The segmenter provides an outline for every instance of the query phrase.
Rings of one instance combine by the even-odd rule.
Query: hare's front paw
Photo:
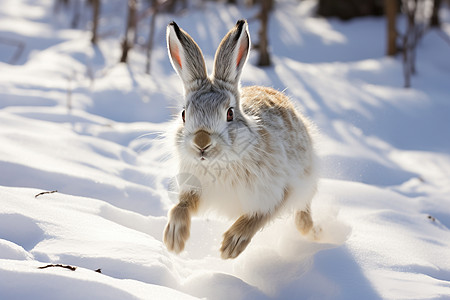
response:
[[[164,233],[164,242],[168,250],[174,252],[178,254],[184,249],[186,240],[190,237],[190,222],[187,222],[182,219],[178,218],[170,218],[168,223],[165,228]]]
[[[221,257],[224,259],[231,259],[236,258],[239,254],[243,252],[250,242],[252,237],[248,235],[245,231],[237,230],[232,227],[226,232],[225,232],[220,251],[221,251]]]

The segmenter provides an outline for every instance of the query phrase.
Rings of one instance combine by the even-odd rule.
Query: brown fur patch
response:
[[[255,86],[251,86],[242,88],[242,92],[241,96],[244,100],[248,106],[252,105],[269,107],[284,108],[290,110],[295,111],[295,108],[287,96],[283,93],[272,88],[267,87]]]
[[[249,87],[242,88],[242,104],[246,113],[253,114],[259,111],[262,115],[262,120],[274,120],[279,117],[281,123],[277,125],[286,128],[289,134],[294,134],[298,132],[300,128],[303,129],[304,125],[302,124],[295,107],[287,96],[281,92],[268,87],[253,86]],[[297,139],[290,136],[290,140],[296,141]],[[296,144],[296,148],[302,146]]]
[[[298,230],[300,232],[304,235],[305,235],[310,231],[313,226],[313,223],[310,212],[309,206],[306,210],[302,211],[297,211],[295,215],[295,223]]]
[[[180,195],[180,202],[174,207],[179,207],[186,208],[188,209],[190,213],[196,213],[198,209],[200,199],[198,194],[194,192],[190,191],[191,192],[185,192],[181,194]]]

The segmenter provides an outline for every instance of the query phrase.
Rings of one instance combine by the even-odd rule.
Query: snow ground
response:
[[[300,6],[289,2],[281,3],[271,18],[270,30],[274,67],[266,69],[254,67],[255,52],[243,73],[243,85],[260,84],[286,91],[316,124],[320,131],[319,152],[323,163],[322,180],[313,204],[313,218],[324,228],[324,238],[316,244],[299,236],[290,217],[280,217],[256,235],[247,250],[234,261],[222,261],[218,252],[222,234],[231,223],[221,219],[198,217],[193,220],[191,237],[184,252],[178,256],[168,252],[161,240],[167,212],[176,200],[167,191],[168,182],[176,173],[167,157],[172,148],[161,136],[170,127],[172,116],[179,114],[181,83],[171,68],[165,49],[165,25],[173,18],[194,37],[202,48],[210,68],[214,52],[221,38],[237,19],[252,16],[254,11],[231,6],[207,4],[180,16],[161,16],[158,20],[157,41],[150,75],[144,74],[145,54],[138,50],[132,52],[129,66],[117,64],[119,53],[118,41],[122,28],[118,14],[124,2],[112,0],[104,10],[101,25],[103,37],[98,48],[90,46],[88,31],[69,29],[68,13],[63,11],[54,16],[51,1],[1,0],[0,36],[20,40],[26,44],[22,58],[13,66],[7,63],[15,51],[8,44],[0,46],[0,299],[188,299],[192,298],[231,299],[450,299],[450,104],[448,100],[450,75],[449,46],[435,30],[427,34],[418,51],[418,75],[413,78],[412,89],[403,89],[401,60],[384,57],[384,19],[368,18],[345,22],[310,17],[311,1],[303,1]],[[450,36],[450,10],[443,9],[444,31]],[[37,269],[48,264],[76,265],[76,271],[59,268]],[[257,37],[257,24],[250,23],[251,35]],[[35,197],[38,193],[52,190],[59,192]],[[102,275],[93,271],[101,267]]]

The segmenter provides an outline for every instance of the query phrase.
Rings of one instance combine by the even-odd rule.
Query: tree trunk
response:
[[[79,1],[74,1],[73,4],[73,8],[74,12],[73,17],[71,23],[71,28],[77,28],[79,24],[80,16],[81,15],[80,10],[81,9],[80,6],[81,6]]]
[[[384,5],[387,22],[387,55],[392,56],[397,55],[397,43],[396,43],[398,35],[396,27],[396,18],[398,10],[397,1],[395,0],[384,0]]]
[[[156,18],[159,11],[159,5],[158,0],[153,0],[153,13],[151,17],[149,34],[147,46],[147,52],[146,73],[150,75],[151,61],[151,57],[153,46],[154,35],[155,29]]]
[[[178,1],[179,0],[167,0],[167,11],[171,13],[174,13],[175,12]]]
[[[418,0],[405,0],[403,3],[404,8],[407,19],[407,28],[403,40],[403,63],[405,84],[405,88],[409,88],[411,85],[411,75],[415,73],[414,58],[414,53],[416,44],[417,46],[416,35],[417,31],[416,26],[416,15]],[[411,1],[409,6],[408,1]]]
[[[122,48],[122,55],[120,59],[121,64],[122,63],[127,63],[128,55],[129,50],[133,47],[133,42],[134,44],[136,29],[135,31],[136,25],[136,12],[137,0],[129,0],[128,3],[128,15],[126,31],[124,38],[121,44]]]
[[[93,23],[92,34],[92,38],[91,40],[92,44],[96,45],[97,43],[98,36],[97,35],[98,27],[98,23],[100,12],[100,0],[92,0],[93,12]]]
[[[259,17],[261,23],[261,27],[259,33],[259,43],[258,47],[259,51],[259,59],[257,65],[260,66],[270,66],[271,62],[269,53],[268,48],[268,28],[269,14],[272,8],[273,4],[273,0],[261,0],[261,11]]]
[[[433,3],[433,9],[431,18],[430,22],[430,26],[433,27],[440,27],[439,10],[442,0],[434,0]]]
[[[319,0],[318,3],[317,14],[321,16],[328,17],[338,17],[344,20],[348,20],[352,18],[365,16],[372,15],[382,15],[383,11],[383,1],[379,0]],[[389,0],[392,1],[398,1],[396,0]]]

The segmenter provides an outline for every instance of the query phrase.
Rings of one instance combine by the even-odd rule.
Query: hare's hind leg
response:
[[[296,211],[295,216],[295,224],[299,232],[303,234],[304,235],[308,234],[309,232],[313,227],[313,223],[310,211],[310,209],[309,205],[308,205],[305,210],[300,210]]]
[[[267,222],[270,218],[270,215],[266,214],[260,214],[256,213],[252,215],[243,215],[224,233],[222,245],[220,250],[221,252],[221,257],[224,259],[236,258],[246,248],[257,231],[261,229]]]
[[[315,226],[312,219],[310,211],[310,206],[308,205],[305,210],[300,210],[296,211],[295,216],[295,224],[298,230],[301,234],[306,236],[314,240],[319,240],[322,232],[322,228],[319,226]]]
[[[278,211],[286,202],[289,195],[289,188],[285,187],[282,201],[270,212],[262,213],[245,214],[238,218],[228,230],[224,234],[221,249],[221,257],[224,259],[233,259],[240,255],[246,248],[255,234],[269,221],[276,215]]]

